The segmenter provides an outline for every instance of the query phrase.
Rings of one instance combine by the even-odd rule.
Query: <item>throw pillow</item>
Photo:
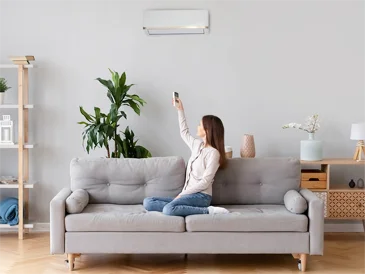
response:
[[[88,203],[89,201],[89,196],[88,192],[83,189],[78,189],[74,191],[73,191],[71,195],[66,199],[66,211],[71,214],[80,213],[81,213]]]
[[[307,209],[307,202],[304,197],[302,197],[300,193],[295,190],[288,190],[284,196],[284,202],[286,209],[293,213],[298,214],[304,213]]]

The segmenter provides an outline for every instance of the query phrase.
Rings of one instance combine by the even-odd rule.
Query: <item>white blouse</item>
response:
[[[192,152],[192,154],[188,162],[184,187],[182,191],[179,195],[193,194],[200,192],[210,195],[212,195],[212,186],[214,179],[214,177],[220,165],[219,161],[220,159],[220,155],[218,150],[212,147],[204,147],[204,142],[201,140],[190,135],[186,120],[185,115],[183,110],[178,110],[178,114],[180,129],[180,133],[182,138],[189,147]]]

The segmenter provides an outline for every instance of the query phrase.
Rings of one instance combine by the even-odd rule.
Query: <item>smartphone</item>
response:
[[[177,102],[178,104],[178,100],[177,100],[179,97],[179,93],[175,92],[173,92],[173,101],[174,99],[173,103],[174,102],[173,104],[175,107]]]

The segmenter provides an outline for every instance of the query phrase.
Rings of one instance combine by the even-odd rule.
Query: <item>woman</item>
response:
[[[222,122],[218,117],[211,115],[207,115],[203,117],[197,129],[197,135],[201,140],[190,135],[188,127],[186,122],[183,105],[180,99],[177,99],[176,107],[178,111],[178,116],[179,120],[181,137],[193,152],[188,162],[185,183],[182,191],[176,198],[165,198],[151,197],[145,198],[143,204],[146,210],[163,212],[164,214],[174,216],[186,216],[196,214],[208,214],[229,213],[225,208],[210,206],[212,198],[212,185],[216,171],[220,168],[224,168],[226,161],[224,147],[224,128]]]

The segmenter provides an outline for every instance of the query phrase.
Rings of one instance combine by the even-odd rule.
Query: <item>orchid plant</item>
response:
[[[305,131],[309,133],[315,133],[320,127],[319,122],[319,118],[318,114],[315,114],[308,117],[307,117],[306,121],[304,125],[296,123],[291,123],[287,124],[282,127],[284,129],[290,128],[294,128],[299,129]]]

